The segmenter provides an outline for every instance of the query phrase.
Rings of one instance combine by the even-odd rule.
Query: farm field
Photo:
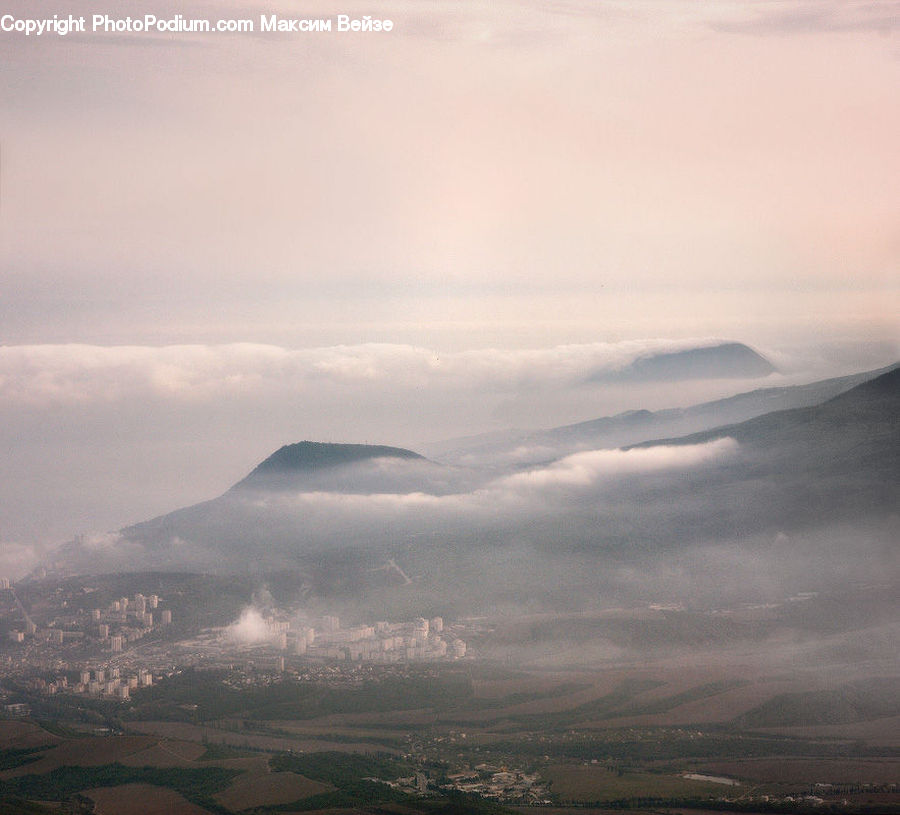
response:
[[[614,801],[640,797],[670,798],[714,795],[723,791],[722,785],[689,780],[674,775],[640,772],[626,772],[621,774],[598,765],[552,765],[543,772],[543,776],[551,782],[551,789],[561,802],[591,802]]]
[[[828,738],[858,740],[874,745],[889,747],[900,747],[900,716],[893,716],[868,721],[829,725],[784,727],[778,728],[761,728],[759,731],[779,735],[808,738]]]
[[[666,815],[739,815],[771,815],[765,811],[742,808],[738,810],[716,809],[710,810],[688,807],[666,807],[662,812]],[[576,807],[547,807],[540,810],[541,815],[620,815],[624,811],[619,808],[574,806]],[[631,815],[660,815],[659,808],[637,808],[626,810]],[[527,815],[533,815],[533,808],[512,806],[511,811]]]
[[[146,736],[117,736],[113,737],[87,737],[64,741],[41,752],[38,761],[0,773],[0,779],[8,779],[28,774],[43,774],[63,766],[97,766],[119,762],[126,763],[133,755],[142,753],[157,744],[158,739]],[[193,750],[195,745],[188,745],[186,749]],[[145,760],[144,764],[153,763]],[[164,766],[172,766],[168,763]]]
[[[209,810],[192,803],[173,790],[153,785],[141,784],[127,784],[122,786],[97,788],[87,790],[83,793],[95,803],[94,815],[208,815]]]
[[[540,815],[620,815],[624,811],[620,808],[584,806],[567,807],[563,806],[541,807]],[[725,810],[704,810],[692,808],[675,807],[664,809],[665,815],[731,815]],[[656,808],[645,809],[640,807],[626,811],[631,815],[660,815],[660,810]],[[534,808],[513,806],[509,810],[524,815],[534,815]],[[764,813],[741,809],[741,815],[764,815]]]
[[[290,772],[271,772],[265,765],[262,769],[250,771],[236,778],[228,788],[215,796],[215,800],[230,809],[241,810],[263,806],[289,803],[334,789],[333,787]]]
[[[210,743],[228,745],[233,747],[274,752],[293,750],[331,750],[351,752],[373,752],[388,749],[379,745],[366,743],[361,739],[357,742],[349,743],[318,740],[309,737],[296,739],[275,736],[261,735],[251,732],[240,732],[212,727],[207,727],[178,722],[160,722],[151,721],[129,723],[130,730],[172,739],[200,742],[205,740]]]
[[[35,724],[30,722],[18,720],[0,720],[0,746],[6,749],[25,749],[43,745],[50,745],[59,743],[61,739]]]
[[[840,784],[867,784],[878,785],[895,783],[900,776],[900,759],[868,760],[843,759],[839,760],[790,758],[774,759],[762,758],[742,761],[705,762],[699,765],[700,772],[726,776],[744,780],[749,783],[792,784],[800,785],[821,783]]]
[[[415,692],[414,705],[401,693],[378,697],[379,678],[304,685],[277,678],[247,694],[247,706],[184,705],[184,683],[171,689],[165,678],[153,687],[153,706],[143,707],[140,692],[112,725],[116,736],[79,735],[52,725],[50,733],[33,720],[0,721],[1,752],[0,795],[62,801],[79,792],[95,800],[98,815],[151,811],[128,790],[161,789],[167,812],[273,815],[295,808],[307,812],[426,814],[447,804],[444,796],[474,788],[500,801],[481,800],[497,814],[510,805],[545,799],[562,811],[567,805],[625,807],[632,811],[698,811],[705,803],[746,812],[767,799],[769,811],[792,812],[793,800],[816,794],[851,815],[868,811],[900,813],[900,799],[894,786],[900,779],[900,758],[893,698],[896,679],[863,679],[859,668],[825,679],[814,674],[742,671],[740,666],[717,666],[714,660],[686,666],[659,663],[603,669],[509,670],[459,663],[402,679]],[[689,772],[738,780],[738,787],[683,777]],[[528,779],[540,790],[530,797],[505,779]],[[276,715],[313,697],[318,703],[297,707],[298,717]],[[184,720],[153,719],[155,709]],[[218,681],[198,685],[217,690]],[[549,807],[529,811],[551,815]]]
[[[798,683],[787,680],[758,679],[749,681],[744,684],[706,695],[702,698],[675,705],[666,711],[633,715],[612,716],[604,720],[584,723],[584,727],[595,727],[599,728],[699,724],[725,723],[746,712],[753,709],[776,694],[788,692],[796,688]],[[666,684],[665,690],[680,693]],[[687,693],[692,689],[687,685],[682,692]],[[656,696],[662,696],[661,690]],[[647,694],[641,700],[647,699]]]

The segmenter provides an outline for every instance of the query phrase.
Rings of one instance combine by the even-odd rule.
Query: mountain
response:
[[[744,421],[773,411],[817,405],[864,382],[891,370],[896,366],[799,385],[757,389],[726,398],[703,403],[694,406],[653,411],[633,410],[614,415],[539,431],[495,433],[448,441],[428,447],[428,454],[446,463],[459,463],[474,460],[487,462],[504,460],[521,464],[537,463],[582,450],[621,447],[655,439],[681,436]]]
[[[897,509],[900,504],[900,371],[900,367],[816,405],[779,411],[694,434],[648,441],[624,450],[592,451],[523,470],[512,467],[478,471],[442,466],[407,450],[307,443],[284,447],[221,497],[122,530],[114,546],[73,548],[66,554],[83,570],[131,570],[144,567],[232,572],[289,570],[298,573],[308,595],[385,614],[387,609],[446,608],[468,613],[487,607],[574,608],[597,597],[667,597],[684,601],[683,591],[756,596],[774,586],[806,591],[825,581],[887,577],[896,540]]]
[[[819,447],[824,439],[851,452],[861,453],[859,436],[865,434],[868,448],[884,446],[885,451],[897,454],[900,443],[900,367],[896,367],[817,405],[795,409],[775,411],[747,421],[673,439],[647,441],[642,446],[665,444],[679,445],[701,443],[727,436],[758,448],[773,448],[781,450],[799,443],[805,445],[810,452]]]
[[[287,563],[295,565],[312,552],[335,551],[345,546],[375,550],[388,536],[365,515],[355,514],[354,505],[365,499],[390,502],[404,496],[451,494],[462,489],[461,480],[472,484],[470,475],[460,468],[444,467],[408,449],[376,445],[341,444],[304,441],[279,448],[221,496],[125,528],[119,533],[126,546],[145,553],[154,567],[247,571],[248,565],[280,569]]]
[[[713,517],[697,520],[695,529],[704,528],[719,534],[726,528],[751,533],[892,515],[900,506],[900,372],[900,366],[816,406],[771,412],[747,421],[681,437],[647,441],[631,449],[699,445],[730,437],[740,445],[740,456],[719,468],[707,482],[694,484],[695,489],[703,489],[718,509]]]
[[[321,443],[309,441],[303,441],[282,447],[263,461],[247,476],[231,489],[252,489],[265,490],[294,488],[308,480],[312,476],[339,468],[380,459],[392,459],[402,461],[427,461],[420,454],[401,448],[377,445]]]
[[[589,381],[644,382],[674,382],[693,379],[730,378],[736,379],[762,377],[776,372],[775,367],[761,355],[744,344],[733,342],[672,352],[653,353],[639,357],[623,369],[615,372],[599,372],[591,377]]]

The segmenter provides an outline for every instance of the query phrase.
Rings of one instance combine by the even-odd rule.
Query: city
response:
[[[316,665],[336,664],[348,668],[360,663],[379,665],[461,660],[468,652],[463,636],[473,627],[460,623],[446,625],[442,617],[419,618],[406,622],[381,621],[343,626],[339,617],[332,615],[309,616],[297,609],[267,608],[262,611],[251,605],[244,608],[239,618],[229,624],[200,629],[190,620],[181,619],[179,629],[173,629],[173,611],[159,594],[136,592],[93,607],[91,601],[101,593],[91,582],[70,581],[65,589],[49,581],[47,591],[38,592],[27,611],[7,577],[0,579],[0,625],[5,632],[4,646],[0,650],[0,676],[24,680],[29,689],[49,696],[60,694],[128,701],[135,688],[151,686],[158,679],[185,667],[233,670],[235,685],[277,681],[284,677],[310,676]],[[8,712],[24,713],[25,708],[12,706]]]

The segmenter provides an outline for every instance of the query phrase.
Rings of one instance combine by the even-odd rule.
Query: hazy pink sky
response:
[[[5,343],[86,341],[102,343],[265,341],[297,346],[369,341],[416,342],[447,348],[526,345],[653,336],[720,336],[762,343],[833,338],[898,340],[898,98],[897,3],[811,2],[417,2],[280,4],[283,13],[330,16],[340,11],[392,18],[391,34],[104,36],[89,34],[37,39],[1,33],[0,118],[2,126],[2,318]],[[124,3],[115,11],[256,19],[279,4]],[[42,4],[45,12],[95,11],[86,3]],[[34,14],[36,5],[18,0],[5,8],[18,15]]]
[[[765,384],[783,384],[885,364],[900,356],[899,97],[896,2],[811,1],[595,0],[400,0],[287,3],[116,0],[109,13],[259,18],[259,14],[371,14],[395,21],[390,34],[95,35],[31,38],[0,31],[0,507],[0,552],[19,573],[36,557],[31,544],[124,525],[218,494],[280,445],[305,438],[405,445],[516,425],[545,427],[627,409],[669,407],[758,387],[760,382],[719,381],[636,392],[583,384],[592,371],[648,349],[715,337],[749,343],[771,357],[782,372]],[[7,0],[0,14],[94,13],[88,2]]]

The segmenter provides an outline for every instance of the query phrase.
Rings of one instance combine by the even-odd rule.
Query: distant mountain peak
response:
[[[669,352],[656,352],[640,356],[624,368],[615,372],[602,371],[593,375],[590,381],[652,382],[715,378],[751,378],[767,376],[777,370],[766,358],[743,343],[727,342]]]
[[[382,445],[328,443],[308,441],[303,441],[283,446],[263,461],[247,476],[233,488],[251,488],[278,477],[309,474],[338,467],[359,463],[375,459],[388,458],[425,461],[424,457],[407,449]]]

